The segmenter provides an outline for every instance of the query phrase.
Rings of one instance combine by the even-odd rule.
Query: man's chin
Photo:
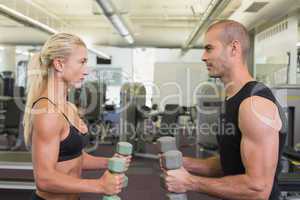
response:
[[[217,74],[212,74],[210,73],[208,74],[210,78],[221,78],[221,76]]]

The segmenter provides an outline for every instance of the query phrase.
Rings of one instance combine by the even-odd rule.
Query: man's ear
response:
[[[235,56],[239,53],[241,53],[241,46],[239,41],[235,40],[233,42],[232,40],[231,47],[231,55],[234,56]]]
[[[63,59],[61,59],[57,58],[53,60],[53,66],[55,70],[55,71],[62,72],[63,72]]]

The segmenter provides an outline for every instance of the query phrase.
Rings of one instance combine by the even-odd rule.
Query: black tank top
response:
[[[70,130],[68,135],[64,140],[60,141],[59,151],[58,162],[70,160],[78,157],[82,155],[82,151],[85,146],[86,146],[87,140],[87,134],[82,134],[76,127],[72,125],[66,115],[62,112],[63,115],[68,122],[70,126]],[[34,102],[32,106],[33,107],[36,103],[42,99],[46,99],[55,106],[56,106],[51,100],[46,97],[41,97]]]
[[[217,135],[218,145],[219,143],[220,158],[223,171],[225,176],[232,175],[245,174],[245,169],[241,157],[240,150],[241,136],[241,132],[239,128],[238,123],[239,108],[242,101],[251,96],[259,96],[267,99],[275,103],[278,108],[281,120],[282,120],[282,128],[279,133],[279,151],[277,167],[274,179],[273,186],[269,200],[275,200],[279,199],[280,191],[278,185],[278,174],[280,171],[280,160],[284,143],[287,127],[287,123],[285,115],[279,104],[270,89],[263,84],[255,81],[251,81],[244,85],[244,86],[239,92],[229,99],[226,99],[225,104],[225,112],[222,117],[223,125],[223,130],[221,134]]]

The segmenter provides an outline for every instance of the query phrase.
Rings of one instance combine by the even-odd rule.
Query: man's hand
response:
[[[181,168],[176,170],[172,170],[164,171],[165,176],[166,186],[167,190],[171,192],[182,193],[184,193],[191,189],[191,180],[192,176],[191,174],[187,172],[185,168],[181,167]]]

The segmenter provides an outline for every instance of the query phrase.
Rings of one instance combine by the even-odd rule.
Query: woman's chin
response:
[[[77,88],[81,88],[83,84],[83,82],[81,81],[77,82],[75,82],[71,84],[73,86],[71,87]]]

